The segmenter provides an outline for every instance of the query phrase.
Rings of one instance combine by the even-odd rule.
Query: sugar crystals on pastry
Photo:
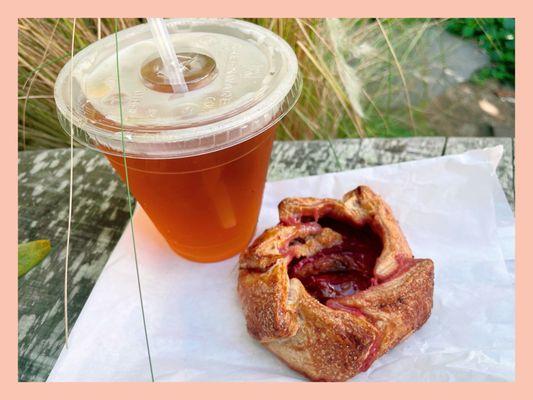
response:
[[[344,196],[343,200],[307,198],[287,198],[279,204],[280,223],[259,236],[240,257],[239,266],[238,291],[250,334],[295,370],[316,381],[344,381],[368,369],[375,360],[423,325],[430,315],[433,295],[433,262],[428,259],[415,259],[407,242],[388,205],[368,187],[360,186]]]

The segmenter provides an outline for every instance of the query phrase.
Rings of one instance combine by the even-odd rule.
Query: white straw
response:
[[[162,60],[165,73],[175,93],[183,93],[188,91],[187,85],[183,76],[181,65],[176,54],[169,34],[165,23],[162,18],[147,18],[150,29]]]

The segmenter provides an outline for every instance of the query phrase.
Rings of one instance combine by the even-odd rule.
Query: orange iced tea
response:
[[[127,158],[129,184],[133,194],[175,252],[189,259],[202,262],[218,261],[233,256],[245,248],[254,233],[261,202],[271,149],[275,131],[275,126],[260,134],[237,145],[221,150],[197,156],[162,160]],[[107,155],[112,165],[125,180],[123,159],[119,156]]]
[[[284,40],[269,30],[245,21],[230,19],[172,19],[165,22],[168,33],[167,43],[176,52],[176,62],[186,87],[177,89],[171,83],[152,33],[146,24],[129,28],[91,44],[76,54],[59,73],[54,92],[60,123],[77,141],[104,153],[120,176],[125,180],[123,155],[127,159],[128,177],[131,192],[174,251],[186,258],[201,262],[221,261],[242,251],[253,236],[259,213],[270,154],[277,124],[295,104],[301,89],[296,54]]]

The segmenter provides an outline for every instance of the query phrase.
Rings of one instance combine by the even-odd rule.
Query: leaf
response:
[[[462,35],[467,38],[473,37],[475,32],[474,27],[470,26],[471,25],[467,25],[463,27],[462,31]]]
[[[37,265],[47,256],[51,249],[51,245],[49,240],[38,240],[30,242],[24,243],[18,245],[18,278],[24,275],[35,266]]]
[[[515,27],[515,19],[513,18],[504,18],[503,21],[503,26],[506,30],[513,31],[514,31]]]

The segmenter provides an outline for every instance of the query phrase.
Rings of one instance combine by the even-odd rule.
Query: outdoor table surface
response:
[[[46,380],[64,344],[63,291],[69,190],[70,149],[57,149],[19,152],[18,199],[19,243],[40,239],[50,239],[52,251],[42,263],[18,280],[19,356],[19,381],[42,381]],[[105,264],[122,233],[129,219],[125,187],[102,155],[92,150],[74,149],[74,182],[72,227],[70,240],[68,305],[69,311],[69,327],[73,326]],[[330,141],[305,141],[275,142],[268,175],[270,181],[407,161],[458,153],[472,149],[503,145],[505,152],[497,172],[510,204],[514,209],[514,141],[510,138],[469,138],[415,137],[388,139],[384,138],[338,139]]]

